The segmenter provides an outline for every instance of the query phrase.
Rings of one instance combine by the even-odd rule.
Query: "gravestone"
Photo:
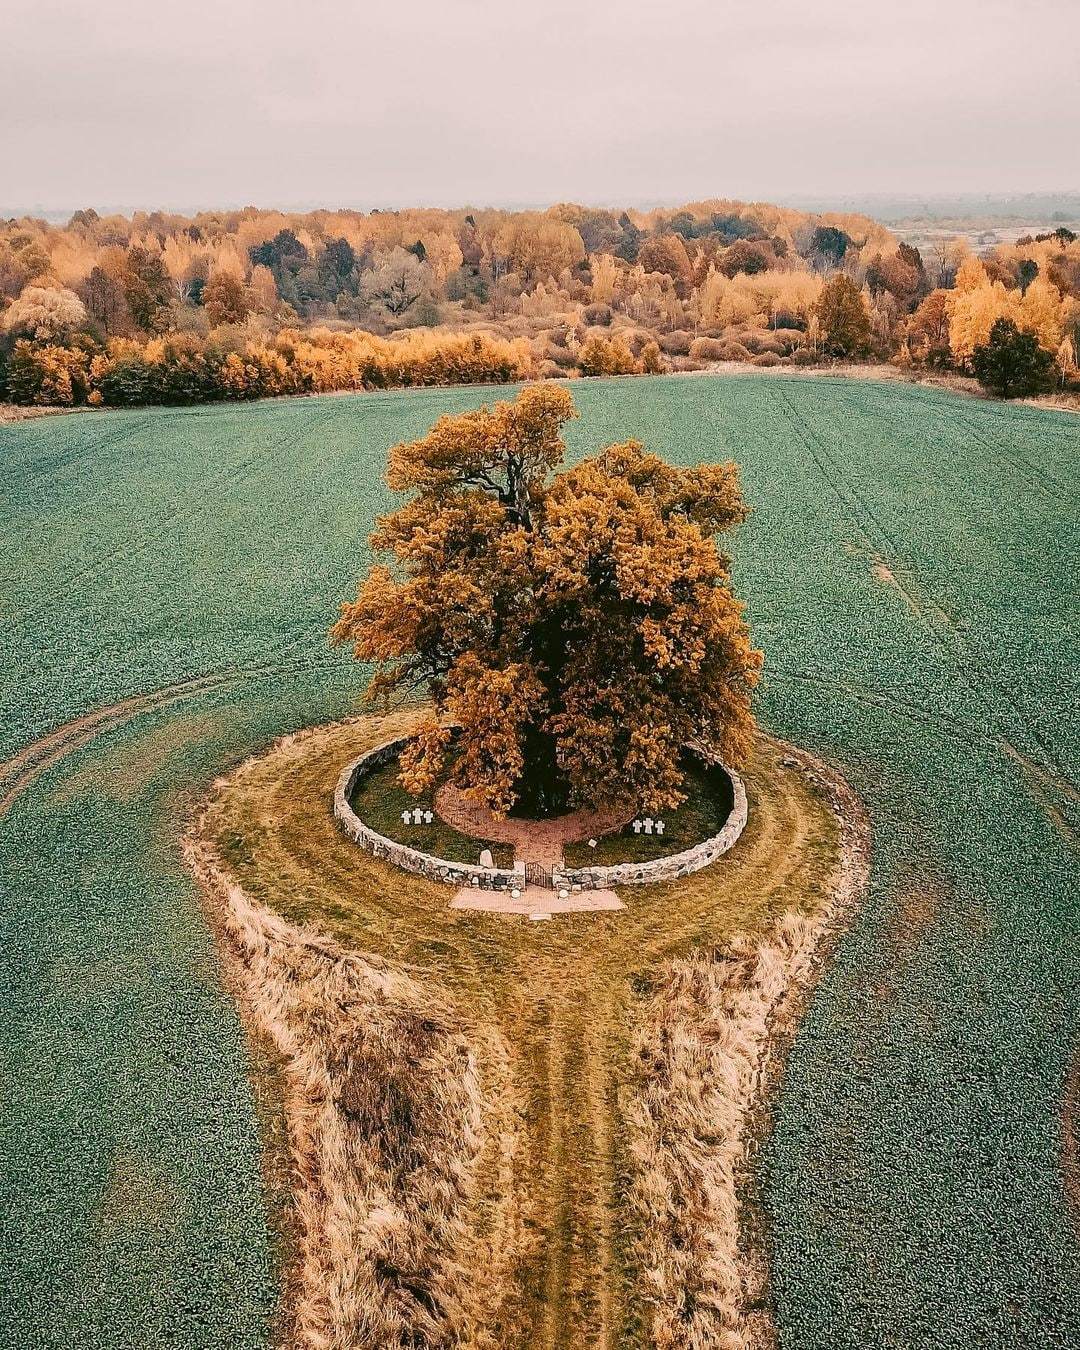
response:
[[[665,823],[663,820],[659,820],[654,823],[657,835],[663,835],[665,827]]]
[[[635,834],[640,834],[642,829],[642,821],[636,818],[633,822],[633,829]]]
[[[433,813],[429,808],[423,812],[423,819],[425,824],[430,825],[433,821]]]
[[[653,832],[653,828],[654,822],[652,817],[646,817],[644,821],[644,827],[645,833],[651,835]]]
[[[487,869],[492,869],[494,865],[492,853],[489,849],[485,848],[480,852],[479,863],[479,867]]]
[[[411,823],[411,810],[406,809],[402,813],[401,819],[403,823],[407,824]]]

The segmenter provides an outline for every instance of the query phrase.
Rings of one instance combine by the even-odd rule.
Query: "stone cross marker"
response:
[[[423,812],[423,817],[424,823],[430,825],[433,820],[433,813],[429,808]]]
[[[665,827],[665,824],[663,820],[659,820],[654,823],[657,835],[663,835]]]
[[[405,824],[411,823],[411,810],[407,809],[402,812],[401,820]]]
[[[642,822],[638,819],[633,820],[633,829],[636,834],[640,834],[642,827]]]
[[[651,835],[653,832],[653,828],[654,822],[652,817],[645,817],[644,824],[645,833]]]

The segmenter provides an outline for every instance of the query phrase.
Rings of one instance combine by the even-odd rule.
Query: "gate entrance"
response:
[[[553,890],[552,875],[552,869],[539,863],[525,862],[525,879],[527,885],[533,885]]]

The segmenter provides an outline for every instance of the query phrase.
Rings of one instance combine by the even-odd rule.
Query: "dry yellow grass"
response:
[[[489,1027],[470,1038],[458,1014],[401,970],[345,950],[333,939],[300,929],[249,899],[225,874],[210,843],[191,837],[187,857],[211,904],[235,989],[252,1029],[269,1040],[282,1060],[284,1109],[293,1166],[294,1302],[286,1318],[294,1344],[318,1350],[362,1346],[470,1344],[496,1346],[508,1256],[520,1242],[510,1171],[517,1145],[514,1094],[499,1037]],[[485,1217],[472,1212],[481,1164],[504,1182]]]
[[[800,756],[839,807],[844,842],[826,901],[809,912],[786,911],[764,938],[739,937],[711,950],[699,951],[665,965],[635,1039],[635,1077],[627,1101],[630,1178],[627,1196],[637,1235],[632,1255],[643,1304],[647,1307],[648,1343],[662,1350],[760,1350],[775,1343],[767,1301],[767,1268],[762,1250],[746,1220],[747,1191],[753,1192],[749,1155],[768,1102],[768,1083],[778,1072],[795,1012],[809,988],[824,941],[838,919],[860,900],[868,874],[868,831],[859,805],[842,781]]]
[[[714,1101],[743,1121],[754,1106],[778,1005],[833,913],[842,835],[826,798],[776,743],[763,741],[745,775],[751,819],[736,849],[711,868],[671,885],[626,890],[624,913],[570,916],[544,924],[449,909],[450,891],[371,859],[337,831],[329,809],[340,765],[365,748],[409,729],[414,712],[319,728],[284,741],[219,784],[190,843],[250,1025],[271,1037],[283,1059],[287,1115],[296,1167],[294,1339],[304,1346],[471,1345],[542,1347],[653,1346],[667,1292],[690,1279],[729,1293],[742,1285],[722,1264],[740,1261],[740,1218],[712,1180],[696,1238],[710,1246],[702,1272],[679,1272],[648,1244],[656,1223],[641,1165],[663,1141],[648,1135],[648,1121]],[[649,1080],[640,1055],[659,1025],[685,1023],[691,1042],[703,1018],[730,1022],[731,1051],[745,1054],[747,1067],[732,1074],[730,1057],[688,1049],[676,1087]],[[708,985],[713,954],[739,938],[735,960],[762,1005],[751,1009]],[[694,1158],[684,1151],[659,1169],[655,1204],[685,1205]],[[745,1150],[746,1130],[729,1115],[712,1127],[727,1140],[721,1173]],[[670,1345],[710,1345],[709,1335],[681,1339],[675,1313]],[[738,1051],[742,1012],[753,1013],[753,1028]]]

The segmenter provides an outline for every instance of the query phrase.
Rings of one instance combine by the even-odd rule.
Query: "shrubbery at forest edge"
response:
[[[529,343],[481,334],[449,334],[422,332],[387,340],[368,333],[284,330],[266,342],[201,339],[190,334],[175,334],[141,343],[128,339],[112,339],[103,347],[82,336],[65,345],[46,345],[24,339],[15,343],[6,374],[6,396],[18,404],[116,406],[201,403],[348,390],[518,381],[534,373]]]
[[[998,396],[1004,398],[1029,396],[1049,389],[1053,382],[1054,361],[1050,354],[1041,348],[1034,334],[1020,331],[1013,320],[999,317],[993,324],[987,342],[975,348],[971,362],[974,373],[983,385]]]

